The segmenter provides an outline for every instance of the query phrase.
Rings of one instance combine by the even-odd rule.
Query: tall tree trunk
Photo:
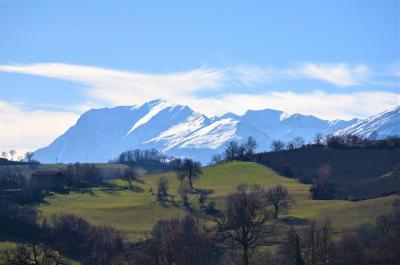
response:
[[[248,252],[248,248],[246,246],[243,250],[243,261],[244,263],[242,264],[246,265],[250,265],[249,260]]]
[[[190,176],[188,177],[189,181],[190,189],[193,190],[192,179],[192,177]]]

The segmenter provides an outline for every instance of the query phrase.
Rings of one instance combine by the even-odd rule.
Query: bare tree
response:
[[[310,191],[312,194],[313,199],[327,198],[327,197],[332,190],[332,184],[331,177],[332,167],[328,164],[324,164],[319,167],[318,171],[318,175],[317,179],[315,179],[311,188],[310,187]]]
[[[151,234],[153,239],[142,243],[143,247],[133,251],[129,264],[158,265],[194,265],[217,264],[218,256],[213,254],[216,250],[216,246],[207,230],[202,223],[190,215],[186,215],[184,218],[165,220],[160,220],[153,228]]]
[[[2,158],[3,158],[7,159],[8,155],[8,153],[3,151],[1,154]]]
[[[285,143],[283,141],[279,140],[274,140],[273,142],[272,140],[271,147],[273,151],[283,151],[285,148]]]
[[[239,149],[240,147],[237,141],[230,141],[227,145],[225,149],[225,153],[224,156],[226,161],[232,161],[236,159],[239,155]]]
[[[179,187],[178,188],[178,193],[180,196],[182,200],[182,203],[184,207],[189,208],[189,201],[188,194],[189,194],[191,190],[190,185],[189,185],[187,180],[186,179],[181,182]]]
[[[200,207],[203,209],[205,207],[205,203],[207,199],[207,193],[205,192],[201,192],[198,199],[199,201]]]
[[[314,144],[317,145],[322,145],[324,137],[322,133],[317,133],[314,138]]]
[[[294,150],[295,148],[295,144],[293,140],[292,140],[288,142],[287,141],[286,148],[288,150]]]
[[[27,163],[31,164],[32,158],[34,155],[34,153],[32,152],[26,152],[25,155],[25,159],[29,162]]]
[[[305,141],[303,137],[298,136],[293,139],[294,148],[297,149],[298,149],[304,146],[305,145]]]
[[[9,152],[11,156],[11,161],[15,160],[14,159],[14,155],[16,154],[16,151],[12,149],[12,150],[9,151]]]
[[[157,200],[162,201],[164,201],[168,196],[168,192],[169,186],[168,179],[164,176],[163,176],[159,178],[157,182]]]
[[[125,168],[123,171],[122,178],[127,181],[128,181],[129,188],[131,189],[133,188],[132,181],[136,180],[138,178],[138,174],[134,166],[128,166],[128,168]]]
[[[18,244],[15,249],[11,250],[4,251],[0,257],[0,263],[6,265],[67,265],[71,264],[68,260],[61,256],[59,252],[52,249],[44,245],[30,244]]]
[[[243,265],[249,265],[249,252],[257,247],[264,235],[264,225],[269,218],[267,207],[265,200],[265,192],[260,185],[254,185],[240,184],[236,189],[236,191],[230,194],[227,198],[223,218],[219,221],[220,228],[228,241],[233,247],[242,250]]]
[[[184,159],[184,160],[180,162],[176,162],[177,165],[175,167],[176,173],[179,180],[183,181],[184,179],[188,179],[190,189],[193,189],[193,180],[200,176],[202,173],[201,166],[200,162],[197,162],[190,159]]]
[[[289,193],[287,189],[281,185],[277,185],[267,191],[267,199],[268,203],[272,205],[274,209],[274,219],[277,219],[280,211],[289,209],[292,203],[293,203],[293,199],[289,196]]]
[[[246,160],[251,160],[255,150],[257,147],[257,143],[254,138],[250,136],[251,137],[248,137],[247,141],[244,145],[245,152],[245,156]]]

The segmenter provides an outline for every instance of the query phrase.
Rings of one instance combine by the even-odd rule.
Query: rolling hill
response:
[[[119,229],[125,234],[129,241],[134,241],[145,238],[147,234],[159,219],[171,218],[184,215],[186,212],[182,207],[176,194],[176,190],[178,186],[178,181],[174,173],[143,175],[144,183],[136,183],[137,191],[123,190],[106,191],[94,189],[90,192],[83,193],[75,192],[67,194],[54,194],[46,199],[45,203],[37,205],[43,217],[47,217],[53,214],[64,213],[72,213],[80,216],[97,225],[110,225]],[[394,195],[385,197],[356,202],[337,200],[324,201],[320,200],[311,200],[309,194],[309,185],[300,184],[295,180],[280,176],[272,170],[262,165],[250,162],[231,162],[204,168],[204,175],[195,182],[195,188],[211,191],[208,201],[215,201],[218,209],[222,206],[224,198],[240,183],[259,183],[267,188],[279,184],[286,186],[296,202],[286,217],[290,219],[301,220],[307,220],[315,218],[331,217],[336,228],[340,230],[345,229],[351,229],[358,225],[365,224],[371,224],[378,215],[389,210],[391,206],[391,201],[398,197]],[[156,183],[160,176],[165,176],[169,179],[170,193],[176,195],[177,204],[169,203],[163,205],[157,202],[154,193],[156,189]],[[200,213],[196,194],[192,194],[189,198],[194,209],[192,213],[212,223],[213,217]],[[127,186],[125,182],[117,180],[116,185]]]

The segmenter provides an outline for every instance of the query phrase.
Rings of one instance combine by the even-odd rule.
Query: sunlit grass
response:
[[[71,213],[80,216],[97,225],[109,225],[120,229],[131,242],[145,238],[147,233],[158,220],[185,215],[185,210],[182,208],[176,191],[179,183],[174,173],[170,173],[147,175],[143,176],[144,183],[135,183],[136,191],[126,190],[106,191],[94,190],[90,193],[79,193],[73,192],[67,195],[57,194],[47,198],[46,202],[38,207],[43,217],[48,217],[53,214],[64,213]],[[216,200],[218,208],[222,206],[224,199],[239,183],[256,183],[268,188],[278,184],[286,186],[296,202],[287,214],[290,216],[307,219],[330,217],[333,221],[334,226],[338,229],[350,229],[357,225],[373,223],[377,215],[387,212],[395,196],[386,197],[357,202],[353,202],[341,200],[333,200],[325,201],[311,200],[309,196],[309,185],[300,184],[295,180],[283,177],[272,170],[259,164],[246,162],[233,162],[204,168],[204,174],[194,182],[195,189],[212,190],[208,200]],[[176,204],[170,203],[163,205],[157,202],[155,195],[157,188],[157,181],[160,176],[165,176],[169,179],[170,193],[175,196]],[[194,209],[199,209],[197,201],[198,194],[191,194],[190,199]],[[119,180],[113,182],[120,186],[127,186],[126,182]]]

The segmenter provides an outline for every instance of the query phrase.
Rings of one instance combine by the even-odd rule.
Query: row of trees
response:
[[[274,151],[292,150],[301,148],[305,146],[305,140],[303,137],[297,136],[299,137],[296,137],[292,140],[286,143],[280,140],[276,140],[272,141],[271,146],[271,150]]]
[[[80,163],[76,163],[74,164],[69,164],[64,172],[63,172],[65,180],[65,185],[69,187],[73,187],[77,188],[85,186],[97,185],[103,182],[103,178],[101,169],[92,163],[87,164],[87,163],[82,164]]]
[[[241,144],[237,141],[231,141],[226,145],[225,149],[221,154],[217,154],[212,157],[212,162],[214,163],[218,163],[237,160],[242,161],[252,161],[253,159],[254,151],[255,151],[257,147],[257,143],[253,137],[248,137],[247,141]]]
[[[152,148],[154,149],[146,150],[142,150],[138,149],[130,150],[123,152],[120,154],[113,160],[110,162],[124,164],[128,164],[137,162],[142,161],[157,161],[162,163],[166,163],[168,159],[168,157],[164,154],[156,149]]]
[[[13,162],[25,162],[29,164],[35,163],[36,164],[39,162],[34,160],[33,159],[34,153],[32,152],[27,152],[23,155],[25,156],[19,156],[17,160],[15,161],[14,158],[15,154],[16,156],[17,151],[12,149],[8,152],[4,152],[4,151],[0,153],[0,157],[4,159],[7,162],[9,157],[10,159],[9,161]],[[5,163],[4,161],[3,163]]]
[[[307,144],[303,137],[298,136],[287,142],[284,142],[280,140],[273,140],[271,144],[271,151],[277,151],[292,150],[307,147],[317,147],[326,146],[332,148],[400,148],[400,137],[392,137],[390,136],[384,139],[378,139],[377,134],[372,134],[368,137],[364,137],[356,135],[335,135],[329,134],[324,136],[322,133],[317,133],[314,138],[313,141]]]

